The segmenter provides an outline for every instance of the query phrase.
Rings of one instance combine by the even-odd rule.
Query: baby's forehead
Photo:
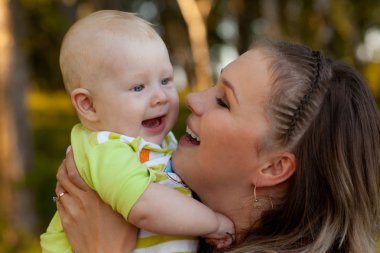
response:
[[[120,59],[119,54],[120,50],[124,49],[130,45],[136,45],[140,48],[139,41],[145,41],[149,38],[154,40],[158,40],[163,43],[157,32],[152,28],[150,24],[139,18],[126,13],[102,12],[84,18],[76,22],[68,31],[62,43],[60,55],[60,63],[62,70],[64,76],[71,80],[70,76],[78,76],[79,79],[95,78],[99,75],[104,75],[108,72],[118,71],[114,68],[114,64],[118,63],[117,59]]]
[[[116,22],[116,23],[109,22],[107,23],[102,23],[98,24],[94,23],[88,26],[83,26],[79,27],[77,31],[72,34],[68,39],[72,41],[73,45],[83,48],[87,51],[90,47],[93,50],[100,50],[108,48],[119,45],[121,40],[124,45],[140,41],[151,40],[157,41],[161,40],[158,34],[143,30],[136,27],[132,27],[129,25],[124,25]]]

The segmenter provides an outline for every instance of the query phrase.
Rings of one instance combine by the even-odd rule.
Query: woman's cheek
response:
[[[254,145],[252,142],[242,130],[235,129],[237,130],[226,131],[223,137],[216,141],[218,137],[214,136],[215,141],[210,140],[208,145],[204,145],[203,149],[200,152],[200,164],[202,164],[204,172],[204,177],[215,178],[215,180],[227,180],[244,172],[240,170],[244,170],[249,167],[252,167],[255,160],[254,158],[255,154]]]

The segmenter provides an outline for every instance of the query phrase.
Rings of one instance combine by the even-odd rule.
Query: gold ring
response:
[[[59,201],[61,197],[66,193],[64,192],[62,192],[57,195],[59,196],[55,196],[54,195],[53,200],[55,203]]]

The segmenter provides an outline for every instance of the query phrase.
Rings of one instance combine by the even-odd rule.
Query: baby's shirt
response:
[[[98,132],[92,132],[78,123],[72,130],[71,137],[71,142],[75,160],[79,173],[86,183],[99,194],[99,196],[115,210],[127,218],[132,207],[151,182],[156,182],[178,190],[191,197],[191,193],[175,173],[163,173],[172,153],[176,148],[177,142],[172,132],[167,135],[161,146],[147,142],[140,137],[134,138],[106,131]],[[185,237],[163,236],[140,230],[135,252],[196,252],[197,240],[192,237]],[[64,233],[57,212],[46,233],[41,236],[41,245],[44,252],[73,252]]]

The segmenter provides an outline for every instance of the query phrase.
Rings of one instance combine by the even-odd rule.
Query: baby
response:
[[[170,132],[177,119],[179,105],[177,92],[173,82],[173,70],[165,44],[150,24],[132,14],[119,11],[104,10],[96,12],[78,21],[69,29],[63,41],[60,54],[60,65],[66,89],[70,96],[81,123],[73,127],[71,135],[71,143],[76,164],[81,175],[88,185],[99,193],[102,199],[134,225],[140,229],[135,252],[196,252],[197,246],[196,236],[202,236],[219,241],[218,247],[227,246],[231,243],[230,236],[235,231],[232,222],[226,217],[213,211],[201,203],[191,198],[191,192],[175,173],[164,171],[177,144],[174,135]],[[42,252],[73,252],[62,228],[58,213],[56,213],[47,230],[41,237]]]

